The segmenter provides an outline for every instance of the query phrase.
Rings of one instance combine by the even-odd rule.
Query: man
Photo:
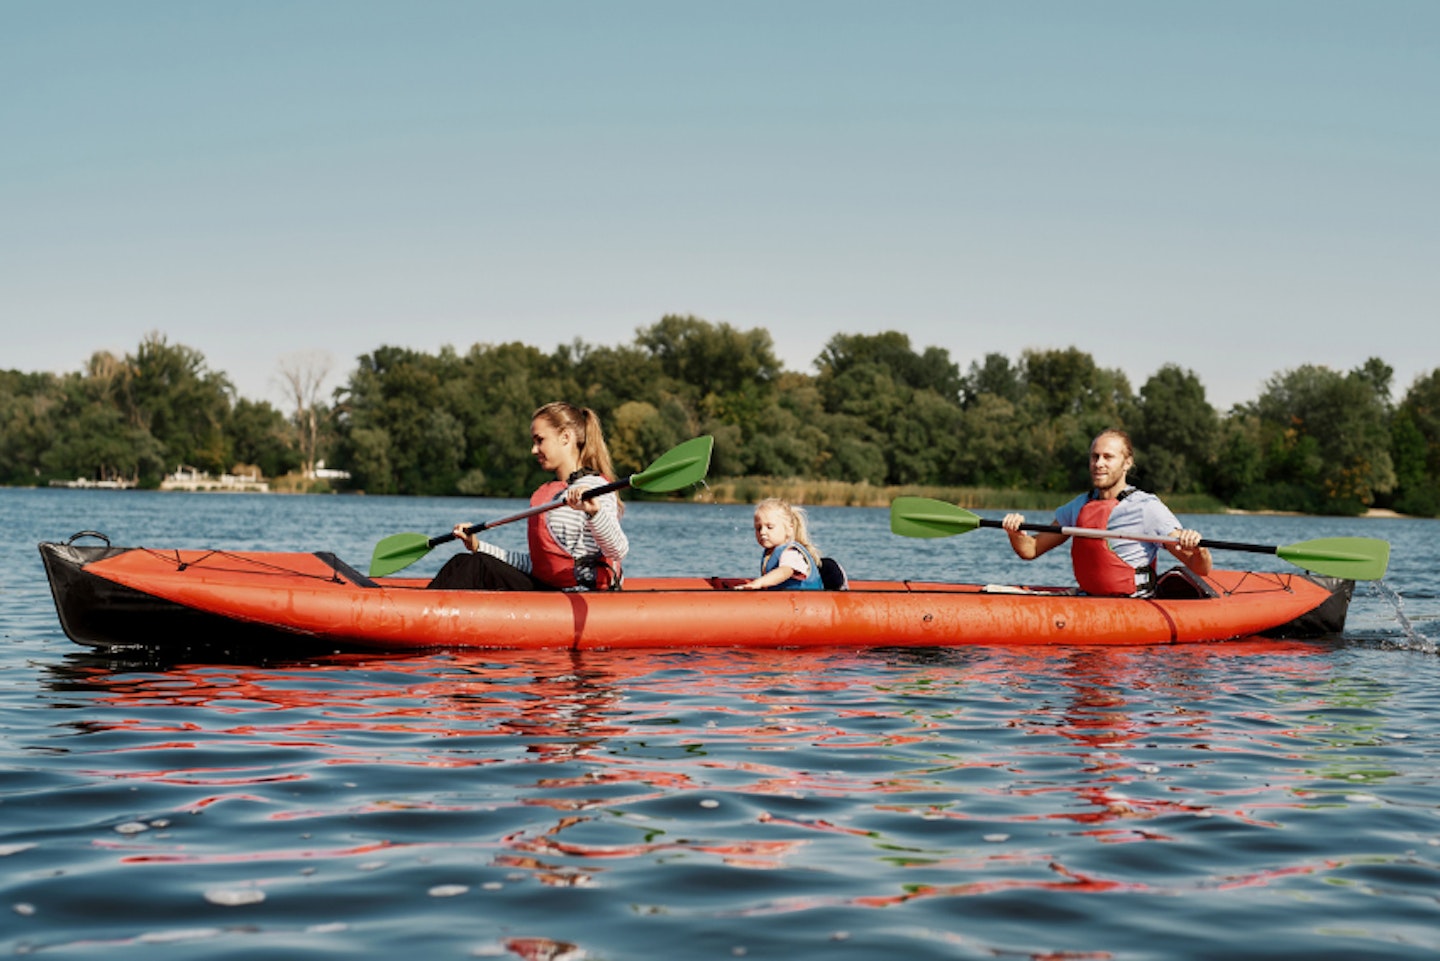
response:
[[[1177,543],[1163,545],[1190,570],[1202,576],[1210,572],[1212,565],[1209,551],[1199,546],[1202,537],[1198,531],[1182,528],[1175,516],[1156,496],[1127,485],[1127,473],[1134,466],[1131,440],[1125,432],[1111,429],[1101,432],[1092,442],[1089,455],[1089,471],[1093,487],[1056,511],[1055,526],[1128,531],[1146,535],[1172,537]],[[1120,596],[1148,594],[1153,590],[1159,543],[1115,538],[1077,537],[1071,548],[1073,569],[1080,587],[1086,594]],[[1002,521],[1016,555],[1027,561],[1035,559],[1070,539],[1069,535],[1054,533],[1031,534],[1020,530],[1024,516],[1013,512]]]

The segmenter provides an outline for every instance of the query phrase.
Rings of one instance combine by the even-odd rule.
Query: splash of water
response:
[[[1405,649],[1434,654],[1438,652],[1436,642],[1416,629],[1404,611],[1404,597],[1383,581],[1372,582],[1375,589],[1391,606],[1397,621],[1405,635],[1405,643],[1401,646]]]

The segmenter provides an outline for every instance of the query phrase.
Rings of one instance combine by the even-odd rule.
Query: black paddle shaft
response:
[[[1219,550],[1226,550],[1259,553],[1277,554],[1279,549],[1275,546],[1202,539],[1197,547]],[[1070,531],[1062,526],[1027,523],[1022,523],[1019,529],[1026,532],[1063,534],[1067,536],[1073,536]],[[1004,529],[1003,522],[991,519],[981,518],[977,524],[982,527]],[[1122,530],[1113,532],[1115,538],[1126,539],[1126,534]]]
[[[468,526],[463,530],[468,534],[476,534],[494,527],[556,508],[564,502],[564,497],[560,496],[522,512],[496,521],[484,522]],[[629,487],[632,482],[628,479],[612,482],[586,490],[581,496],[584,501]],[[429,549],[459,538],[454,531],[428,539]]]

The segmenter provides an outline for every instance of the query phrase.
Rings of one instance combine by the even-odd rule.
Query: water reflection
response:
[[[262,665],[132,665],[76,654],[46,669],[47,703],[57,723],[42,744],[57,798],[113,792],[101,816],[125,811],[97,837],[83,807],[72,830],[87,838],[86,852],[68,867],[119,891],[138,869],[154,891],[194,884],[254,897],[256,916],[294,896],[297,873],[338,924],[364,923],[341,906],[384,889],[395,910],[426,911],[441,891],[485,892],[498,918],[541,891],[615,899],[640,916],[823,919],[848,911],[916,911],[978,897],[1015,899],[1021,913],[1068,895],[1202,895],[1342,876],[1348,862],[1296,841],[1296,821],[1378,802],[1354,794],[1354,778],[1387,770],[1375,723],[1392,691],[1335,674],[1334,648],[1307,642],[1260,641],[1162,649],[611,652],[542,652],[522,657],[471,652],[384,656],[354,654]],[[584,956],[586,942],[557,920],[528,931],[495,932],[487,950],[518,956]],[[35,881],[14,900],[45,906]]]
[[[606,864],[630,859],[658,860],[680,850],[746,868],[779,868],[819,837],[861,839],[877,857],[956,866],[945,842],[916,844],[914,826],[895,823],[889,814],[999,826],[1068,821],[1099,842],[1166,841],[1171,835],[1141,822],[1225,815],[1253,825],[1271,825],[1254,809],[1293,806],[1311,771],[1269,769],[1264,789],[1187,785],[1218,753],[1301,750],[1314,730],[1274,728],[1264,710],[1249,717],[1207,706],[1228,693],[1218,681],[1226,658],[1268,659],[1275,689],[1315,687],[1329,667],[1313,643],[1259,641],[1156,652],[1111,648],[1052,651],[714,652],[543,652],[517,660],[497,660],[478,652],[406,656],[343,655],[299,664],[260,666],[175,665],[160,673],[78,656],[50,669],[50,687],[66,696],[55,707],[84,710],[64,751],[87,751],[89,777],[203,789],[179,810],[200,811],[231,800],[260,801],[275,821],[412,812],[466,812],[513,804],[556,814],[500,836],[493,863],[551,885],[587,885]],[[277,789],[351,767],[427,771],[411,789],[313,805],[298,804]],[[711,832],[671,832],[717,796],[740,801],[744,816]],[[445,785],[444,799],[417,796],[438,770],[503,767],[493,784]],[[993,858],[961,858],[967,869],[1001,870],[1044,857],[1047,870],[1060,870],[1048,855],[1007,846]],[[1013,733],[999,745],[967,747],[964,726],[997,721]],[[797,816],[772,807],[819,799],[843,799],[835,817]],[[321,846],[304,853],[311,858],[369,856],[380,846]],[[245,857],[293,857],[274,849]],[[525,765],[557,769],[522,776]]]

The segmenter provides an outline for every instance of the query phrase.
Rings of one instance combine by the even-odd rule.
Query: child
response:
[[[757,504],[754,515],[755,539],[764,550],[761,576],[736,586],[740,590],[776,589],[821,590],[823,586],[820,574],[819,551],[810,540],[806,526],[806,515],[803,508],[793,506],[777,498],[768,498]]]

